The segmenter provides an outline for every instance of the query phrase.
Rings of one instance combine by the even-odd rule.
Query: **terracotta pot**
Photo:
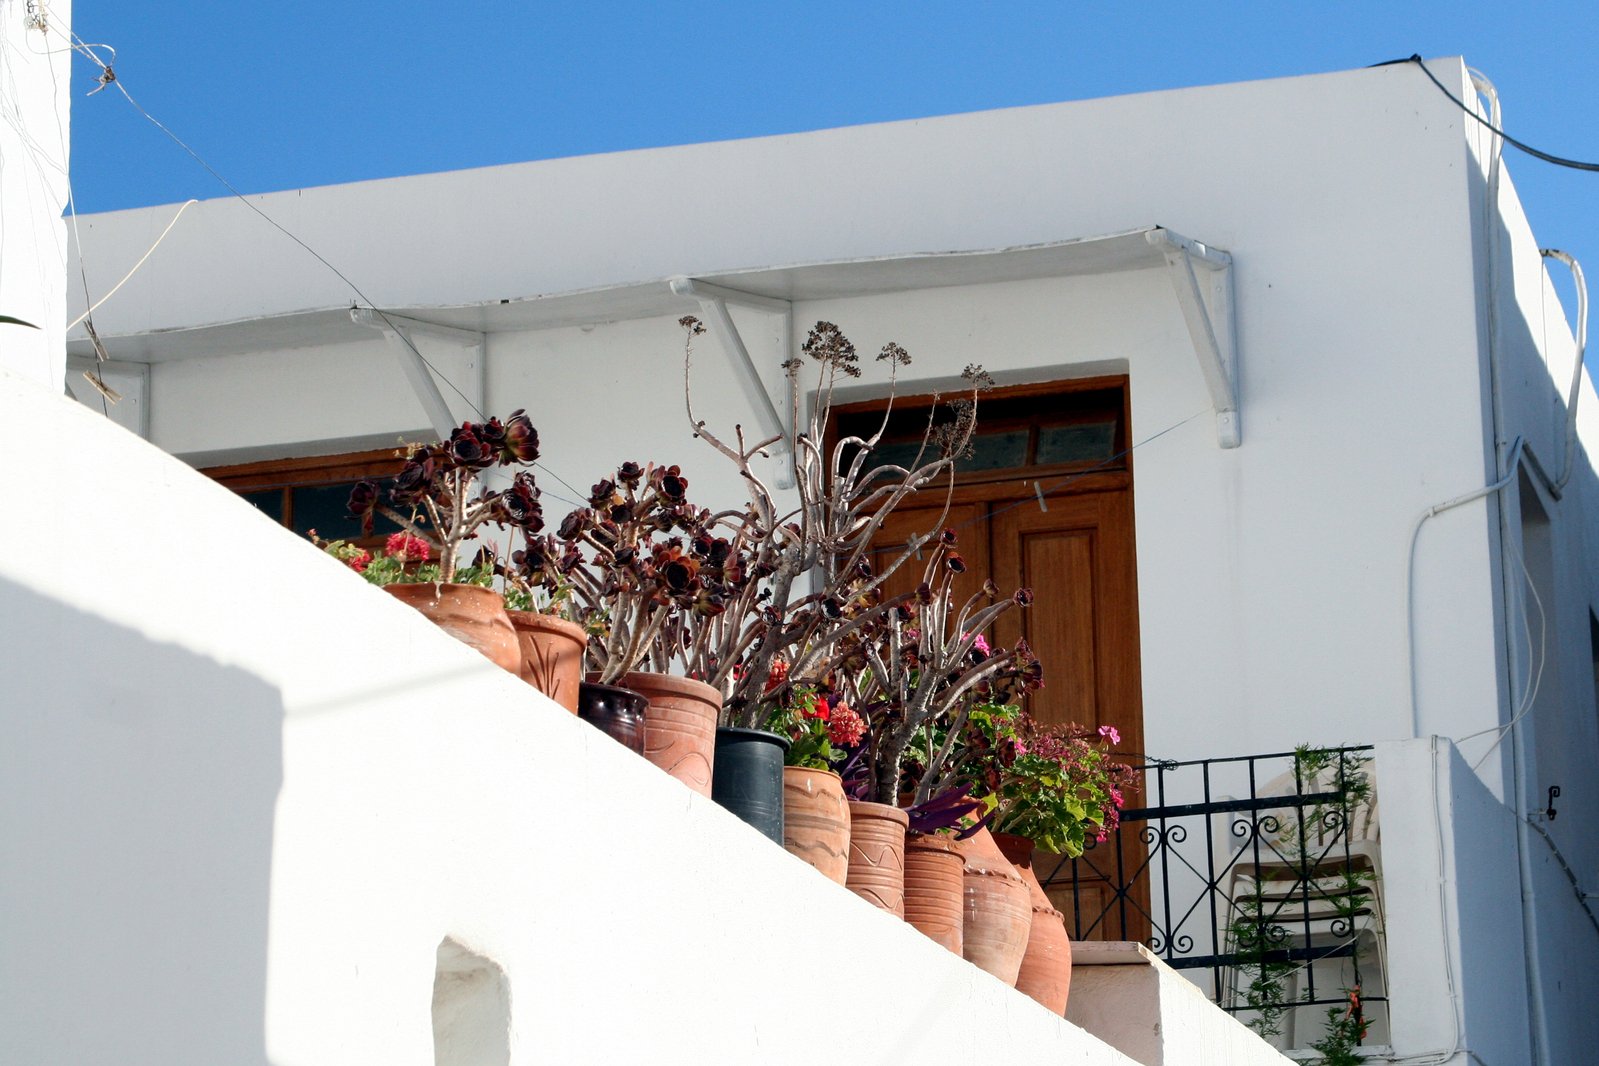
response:
[[[416,609],[449,635],[477,650],[496,664],[514,674],[519,673],[520,655],[516,635],[506,614],[500,594],[491,588],[453,583],[422,582],[382,586],[390,595]]]
[[[1034,843],[1026,838],[1009,834],[995,834],[994,838],[1001,851],[1017,870],[1028,887],[1032,912],[1032,925],[1015,987],[1043,1005],[1053,1013],[1064,1016],[1069,994],[1071,975],[1071,943],[1065,927],[1064,916],[1054,907],[1038,879],[1033,866]]]
[[[1027,946],[1032,917],[1031,903],[1026,885],[985,828],[957,844],[965,861],[963,879],[964,910],[963,957],[1007,984],[1014,986]]]
[[[620,687],[582,681],[579,687],[578,716],[642,757],[645,750],[645,722],[647,701],[641,694]]]
[[[841,885],[845,883],[849,859],[850,815],[839,775],[829,770],[785,765],[783,772],[783,794],[784,804],[783,843],[786,850],[808,863],[830,879]]]
[[[588,638],[582,626],[560,618],[533,612],[506,611],[519,643],[519,672],[522,679],[574,714],[578,711],[578,687],[583,678],[583,656]]]
[[[710,797],[712,790],[716,727],[722,700],[719,690],[700,681],[665,674],[635,672],[624,675],[618,684],[647,696],[650,704],[646,716],[646,758],[699,794]]]
[[[905,811],[886,804],[871,802],[849,801],[850,829],[849,858],[845,884],[852,891],[874,905],[899,917],[904,918],[904,866],[906,830],[909,818]]]
[[[964,860],[952,837],[936,835],[911,834],[907,837],[905,863],[905,920],[936,942],[958,955],[962,955],[964,894],[963,882]]]

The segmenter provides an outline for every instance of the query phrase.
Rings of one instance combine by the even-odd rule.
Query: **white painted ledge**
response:
[[[1066,1018],[1144,1066],[1283,1066],[1291,1061],[1248,1028],[1210,1002],[1202,992],[1143,946],[1133,942],[1082,942],[1073,944],[1073,978]]]

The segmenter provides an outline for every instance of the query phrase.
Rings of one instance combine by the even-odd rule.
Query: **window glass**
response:
[[[362,537],[360,520],[349,515],[347,506],[353,484],[323,485],[293,488],[293,530],[303,535],[314,528],[322,539],[349,539]],[[379,513],[375,517],[373,535],[385,535],[399,528]]]
[[[1116,423],[1110,421],[1046,427],[1040,427],[1037,461],[1038,465],[1104,460],[1114,455]]]
[[[243,498],[280,525],[283,521],[283,505],[284,493],[280,488],[242,493]]]
[[[980,432],[973,438],[971,454],[959,460],[956,465],[957,471],[962,473],[1015,468],[1027,465],[1029,434],[1027,428],[985,434]]]

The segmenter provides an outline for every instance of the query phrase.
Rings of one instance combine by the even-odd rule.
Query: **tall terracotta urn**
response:
[[[423,582],[392,584],[383,587],[390,595],[420,612],[445,632],[478,651],[497,665],[514,674],[520,674],[520,654],[517,639],[498,592],[490,588],[454,583]]]
[[[578,687],[583,679],[583,659],[587,636],[582,626],[558,617],[525,611],[506,611],[519,643],[519,671],[521,678],[573,714],[578,712]]]
[[[1026,949],[1019,970],[1015,987],[1058,1015],[1064,1015],[1068,999],[1071,976],[1071,943],[1066,930],[1064,917],[1052,904],[1036,875],[1033,865],[1034,843],[1026,838],[1009,834],[994,834],[996,844],[1022,877],[1028,888],[1032,912],[1032,921]]]
[[[899,917],[904,918],[904,866],[906,831],[909,819],[904,810],[882,803],[849,801],[850,822],[849,860],[845,885],[852,891],[874,905]]]
[[[650,701],[646,717],[646,756],[650,762],[702,795],[711,797],[717,721],[722,701],[720,692],[712,686],[693,679],[658,673],[634,672],[623,676],[617,684],[644,695]]]
[[[912,926],[957,955],[962,955],[964,895],[963,878],[964,860],[953,838],[944,835],[911,833],[906,840],[905,876],[905,920]]]
[[[850,816],[840,777],[834,771],[786,765],[783,770],[783,843],[786,850],[809,864],[838,884],[845,884],[849,858]]]
[[[1007,984],[1014,986],[1026,951],[1032,918],[1032,906],[1026,884],[998,847],[985,827],[958,845],[964,860],[963,886],[964,900],[963,957]]]

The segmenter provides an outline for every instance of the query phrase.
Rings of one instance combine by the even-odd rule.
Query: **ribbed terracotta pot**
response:
[[[953,837],[912,833],[906,840],[904,909],[906,922],[957,955],[962,955],[964,894],[963,880],[964,860]]]
[[[578,687],[583,678],[583,656],[588,636],[581,625],[557,617],[526,611],[506,611],[519,645],[519,672],[522,679],[574,714],[578,711]]]
[[[722,701],[719,690],[700,681],[660,673],[634,672],[623,676],[618,684],[645,695],[650,704],[646,717],[646,758],[701,795],[711,796],[716,729]]]
[[[645,720],[647,701],[641,694],[616,686],[587,682],[582,682],[579,687],[579,717],[636,753],[642,756],[645,750]]]
[[[1065,927],[1064,916],[1054,907],[1037,877],[1033,865],[1034,843],[1026,838],[1009,834],[993,834],[996,844],[1022,877],[1028,887],[1032,913],[1032,921],[1027,946],[1019,970],[1015,988],[1043,1005],[1053,1013],[1064,1016],[1069,994],[1071,975],[1071,943]]]
[[[958,844],[964,860],[963,889],[964,898],[963,957],[1007,984],[1014,986],[1027,946],[1032,917],[1031,903],[1026,885],[985,828]]]
[[[840,776],[829,770],[785,765],[783,772],[784,821],[783,832],[785,849],[812,866],[838,884],[845,884],[849,858],[850,816]]]
[[[849,801],[850,829],[849,858],[845,884],[852,891],[874,905],[899,917],[904,918],[904,868],[906,831],[909,818],[904,810],[885,804],[871,802]]]
[[[490,588],[454,583],[425,582],[383,585],[390,595],[417,610],[451,636],[473,648],[509,672],[519,675],[520,653],[516,635],[507,616],[500,593]]]

